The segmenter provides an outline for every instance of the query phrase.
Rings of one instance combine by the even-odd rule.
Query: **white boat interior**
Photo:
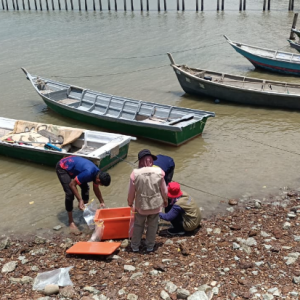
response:
[[[45,151],[60,151],[64,156],[68,154],[78,156],[101,159],[109,154],[113,157],[113,156],[118,154],[118,149],[136,139],[134,137],[118,134],[109,133],[97,131],[93,131],[55,125],[16,120],[0,117],[0,143],[8,143],[16,147],[28,147],[36,150]],[[44,148],[48,143],[60,149],[61,150],[55,150],[52,148]],[[18,122],[22,122],[23,127],[21,126],[17,127]],[[38,131],[38,128],[47,128],[47,130],[43,129]],[[56,142],[60,140],[61,138],[63,142]],[[53,127],[55,131],[51,130]],[[57,133],[56,136],[53,132]]]

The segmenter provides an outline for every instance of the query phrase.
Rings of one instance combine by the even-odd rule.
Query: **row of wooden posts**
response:
[[[162,10],[167,11],[167,0],[161,0],[157,0],[157,7],[158,11]],[[149,11],[149,0],[140,0],[140,10],[143,11],[144,9],[144,1],[145,3],[145,10]],[[58,9],[61,10],[62,8],[61,1],[64,2],[65,11],[69,9],[68,4],[68,0],[56,0],[58,5]],[[263,0],[263,11],[271,9],[271,0]],[[200,3],[200,10],[203,11],[204,9],[204,0],[196,0],[196,11],[199,11],[199,1]],[[224,11],[224,4],[225,0],[217,0],[217,11],[221,10]],[[239,0],[239,11],[246,10],[246,0]],[[19,0],[11,0],[13,10],[19,10]],[[38,0],[39,2],[39,9],[38,7],[37,0],[34,0],[34,8],[32,9],[39,10],[37,9],[43,10],[42,4],[42,0]],[[22,7],[24,11],[26,8],[25,2],[27,1],[27,9],[31,10],[30,0],[22,0]],[[3,10],[9,10],[8,0],[1,0]],[[288,10],[294,10],[294,0],[289,0]],[[185,9],[185,0],[181,0],[181,10],[184,11]],[[102,0],[97,0],[99,3],[99,10],[102,11],[103,9]],[[112,0],[114,3],[114,8],[116,12],[118,9],[117,0]],[[111,0],[108,0],[107,1],[107,7],[110,12],[111,9]],[[55,5],[54,0],[49,0],[49,2],[51,1],[52,10],[55,10]],[[84,8],[87,12],[88,8],[87,0],[84,0]],[[44,0],[46,5],[45,9],[49,11],[49,4],[47,0]],[[70,2],[70,9],[74,10],[73,0],[69,0]],[[123,0],[124,2],[124,11],[127,11],[127,0]],[[129,0],[131,5],[131,11],[135,11],[134,10],[133,0]],[[180,11],[180,0],[177,0],[177,10]],[[78,0],[78,8],[81,12],[81,0]],[[96,0],[93,1],[93,10],[96,11]],[[161,6],[162,2],[163,1],[163,9]]]

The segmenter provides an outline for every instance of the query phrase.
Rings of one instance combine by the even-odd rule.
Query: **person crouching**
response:
[[[162,169],[153,167],[153,160],[156,160],[156,156],[151,154],[150,150],[144,149],[138,153],[139,169],[134,169],[130,176],[130,184],[128,194],[128,204],[131,208],[135,203],[135,212],[133,234],[131,241],[131,247],[134,252],[138,252],[141,241],[142,235],[144,231],[146,222],[147,222],[146,241],[147,252],[153,251],[155,244],[156,233],[157,231],[160,207],[168,205],[167,192],[167,187],[164,178],[164,172]]]
[[[180,189],[180,184],[176,182],[170,182],[168,186],[168,196],[170,199],[170,203],[167,210],[167,213],[159,213],[160,218],[166,221],[170,221],[173,227],[168,229],[167,232],[171,235],[184,235],[186,232],[190,232],[196,229],[200,225],[201,217],[200,209],[195,202],[194,199],[185,192]]]

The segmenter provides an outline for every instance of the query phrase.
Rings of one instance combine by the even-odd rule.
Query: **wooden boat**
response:
[[[207,96],[228,101],[242,104],[263,106],[293,109],[300,109],[300,84],[288,83],[241,76],[222,73],[206,70],[189,67],[185,65],[177,65],[170,53],[168,53],[171,63],[171,64],[181,86],[186,93],[202,96]]]
[[[275,72],[292,75],[300,76],[300,54],[286,52],[275,50],[268,49],[252,46],[229,40],[227,36],[224,36],[230,45],[239,53],[249,60],[255,67],[264,69]]]
[[[289,39],[288,38],[288,42],[290,43],[290,46],[300,52],[300,44],[293,41]]]
[[[130,141],[135,139],[134,137],[117,134],[73,128],[48,124],[38,123],[27,121],[17,120],[0,117],[0,154],[3,155],[30,161],[46,165],[55,166],[60,159],[66,156],[78,156],[86,158],[94,162],[101,170],[105,170],[113,166],[126,157],[128,152]]]
[[[300,31],[297,29],[292,28],[291,31],[294,32],[300,39]]]
[[[140,136],[177,146],[182,144],[198,135],[202,134],[207,118],[216,116],[213,112],[204,111],[159,104],[155,103],[135,100],[111,95],[98,92],[32,75],[22,68],[27,77],[31,82],[34,88],[42,98],[49,108],[65,116],[95,125],[114,131],[130,134],[136,136]]]

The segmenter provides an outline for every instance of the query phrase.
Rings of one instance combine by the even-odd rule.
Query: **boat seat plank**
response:
[[[72,104],[79,103],[79,100],[67,98],[65,99],[64,99],[57,101],[58,103],[68,105]]]
[[[91,108],[89,107],[80,106],[76,109],[78,109],[82,111],[87,111]]]

